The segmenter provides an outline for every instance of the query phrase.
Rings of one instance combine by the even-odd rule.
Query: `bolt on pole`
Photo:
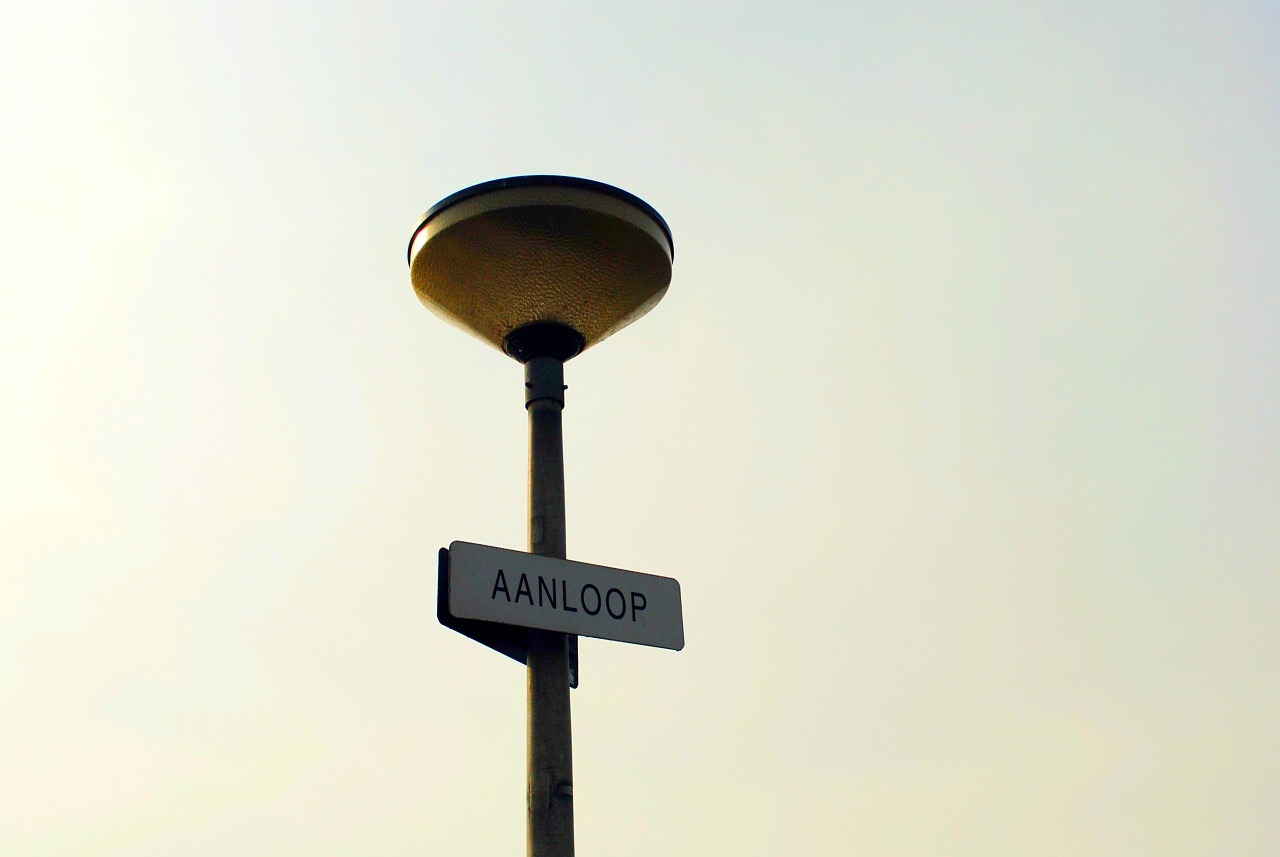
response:
[[[527,676],[528,686],[527,854],[531,857],[571,857],[574,853],[572,755],[568,639],[566,634],[532,629],[528,632]],[[531,554],[566,559],[566,536],[562,412],[564,404],[563,361],[554,357],[535,357],[525,364],[526,407],[529,420],[529,509],[528,548]]]

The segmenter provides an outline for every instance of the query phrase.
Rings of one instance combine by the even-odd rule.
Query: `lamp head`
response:
[[[653,208],[635,196],[609,185],[584,179],[558,176],[524,176],[481,183],[449,196],[427,211],[412,237],[408,254],[414,288],[421,301],[436,314],[523,362],[538,356],[572,357],[647,313],[668,290],[674,248],[668,226]]]

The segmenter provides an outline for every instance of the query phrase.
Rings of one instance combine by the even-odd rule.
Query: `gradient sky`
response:
[[[688,645],[680,654],[586,639],[574,705],[577,838],[579,855],[1046,855],[1275,855],[1280,849],[1280,20],[1275,3],[674,4],[123,2],[11,8],[0,36],[0,398],[0,852],[9,855],[508,855],[524,853],[524,676],[518,666],[435,623],[435,549],[456,539],[523,548],[525,431],[520,367],[424,311],[410,287],[404,251],[420,211],[476,181],[529,172],[580,175],[617,184],[651,202],[672,225],[677,253],[670,294],[648,317],[567,366],[566,438],[570,557],[680,579]]]

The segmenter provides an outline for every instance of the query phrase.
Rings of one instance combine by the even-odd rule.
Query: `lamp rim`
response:
[[[522,175],[486,181],[460,190],[443,198],[428,209],[421,217],[418,225],[411,236],[406,254],[408,263],[412,267],[413,260],[412,256],[414,244],[419,234],[436,215],[458,203],[470,198],[503,189],[530,187],[564,187],[595,192],[617,199],[638,209],[656,223],[663,232],[674,259],[674,244],[670,228],[664,219],[652,206],[633,194],[607,183],[577,177],[554,175]]]

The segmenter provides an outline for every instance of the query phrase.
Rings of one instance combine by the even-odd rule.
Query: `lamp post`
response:
[[[560,176],[524,176],[482,183],[450,195],[427,211],[411,239],[408,256],[413,285],[421,301],[432,311],[524,364],[526,408],[529,422],[528,551],[539,556],[567,559],[562,429],[564,363],[651,310],[666,292],[670,281],[673,245],[669,228],[655,209],[627,192],[599,182]],[[571,722],[570,714],[571,650],[576,652],[576,638],[564,633],[528,628],[524,649],[528,684],[527,844],[529,857],[571,857],[574,851]]]

